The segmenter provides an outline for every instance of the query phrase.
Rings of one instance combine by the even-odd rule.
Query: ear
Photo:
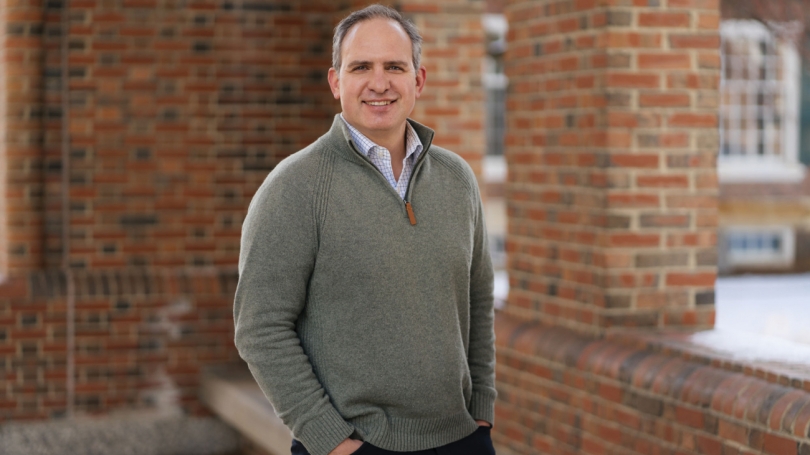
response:
[[[424,66],[420,66],[420,67],[416,72],[416,89],[415,94],[416,98],[419,98],[424,87],[426,82],[426,69]]]
[[[339,79],[337,71],[331,66],[328,71],[328,81],[333,95],[336,100],[339,100],[340,98]]]

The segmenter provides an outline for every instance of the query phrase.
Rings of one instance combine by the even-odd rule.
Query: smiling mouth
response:
[[[393,103],[395,101],[366,101],[365,103],[372,106],[385,106]]]

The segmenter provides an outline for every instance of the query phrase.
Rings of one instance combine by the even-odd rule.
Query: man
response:
[[[329,455],[406,453],[423,454],[495,454],[489,437],[495,398],[492,272],[478,187],[469,166],[458,156],[432,144],[433,131],[407,118],[425,85],[426,69],[420,65],[421,39],[415,27],[390,8],[375,5],[349,15],[336,27],[328,79],[334,97],[340,100],[343,113],[335,117],[331,130],[311,145],[279,163],[253,197],[243,228],[238,284],[234,308],[236,345],[260,386],[294,436],[293,454]]]

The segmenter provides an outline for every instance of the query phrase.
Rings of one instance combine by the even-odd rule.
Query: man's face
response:
[[[424,87],[426,72],[424,66],[416,70],[413,66],[411,41],[399,24],[388,19],[373,19],[355,24],[344,37],[341,49],[341,68],[337,71],[330,67],[328,77],[333,96],[341,102],[343,116],[349,123],[370,139],[384,141],[398,136],[404,137],[405,123]]]

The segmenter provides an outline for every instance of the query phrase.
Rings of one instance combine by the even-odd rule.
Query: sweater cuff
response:
[[[354,432],[354,427],[348,424],[340,415],[337,410],[330,406],[325,414],[321,415],[304,425],[299,434],[295,435],[312,455],[326,455]]]
[[[494,425],[494,406],[496,394],[489,391],[473,391],[469,408],[470,415],[476,420],[483,420]]]

